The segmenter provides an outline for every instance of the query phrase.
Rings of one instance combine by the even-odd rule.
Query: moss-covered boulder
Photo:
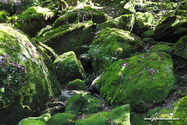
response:
[[[73,80],[78,78],[80,79],[84,79],[86,78],[84,69],[83,68],[80,62],[76,57],[75,53],[72,51],[68,51],[70,52],[67,52],[59,56],[54,62],[55,66],[56,66],[57,76],[58,79],[61,84],[65,84]]]
[[[171,16],[173,17],[168,17],[163,21],[161,22],[156,26],[154,31],[156,39],[163,40],[170,42],[177,42],[181,36],[182,37],[185,33],[186,34],[187,29],[186,25],[187,21],[187,18],[180,16]]]
[[[131,104],[132,109],[137,111],[138,112],[142,111],[151,107],[156,103],[160,102],[170,94],[170,92],[173,88],[173,84],[177,81],[175,77],[172,68],[173,70],[173,64],[171,56],[163,52],[154,52],[152,53],[146,53],[139,55],[130,57],[124,61],[124,60],[120,59],[112,64],[107,70],[105,74],[97,81],[95,86],[99,91],[99,88],[102,96],[102,97],[114,104],[120,105],[121,104],[127,103]]]
[[[63,15],[61,16],[54,22],[53,27],[54,29],[60,26],[61,25],[67,24],[67,23],[71,24],[72,23],[85,22],[89,20],[92,20],[94,24],[95,23],[99,24],[108,20],[109,19],[108,15],[95,9],[88,6],[80,9],[76,9],[72,11],[67,12]]]
[[[5,24],[0,24],[0,66],[1,64],[0,71],[0,89],[2,90],[0,93],[0,119],[1,123],[10,124],[16,124],[23,118],[35,115],[37,112],[39,107],[44,104],[50,99],[60,94],[60,85],[56,77],[56,73],[54,67],[54,65],[48,55],[43,51],[45,49],[35,43],[30,41],[25,35],[9,26]]]
[[[187,109],[187,96],[186,96],[182,98],[181,98],[178,103],[175,107],[173,113],[174,118],[178,118],[180,120],[176,121],[172,121],[173,125],[183,125],[187,124],[187,113],[186,115]]]
[[[53,116],[47,121],[47,125],[74,125],[75,124],[75,120],[74,120],[76,117],[77,116],[72,114],[66,113],[59,113]]]
[[[142,12],[138,12],[136,13],[135,14],[135,23],[132,30],[132,33],[137,34],[135,35],[141,36],[142,33],[148,30],[153,27],[155,22],[154,20],[154,16],[149,12],[141,13]]]
[[[87,51],[89,49],[80,47],[85,44],[91,44],[91,43],[94,38],[94,28],[93,23],[92,21],[88,21],[84,23],[78,23],[74,24],[66,25],[61,26],[55,29],[50,28],[50,27],[45,29],[40,32],[37,40],[49,46],[54,49],[57,54],[60,55],[66,52],[71,51],[73,51],[77,54],[75,55],[79,55]]]
[[[106,112],[104,111],[100,113],[95,114],[85,118],[81,119],[77,121],[76,121],[75,125],[106,125],[117,124],[126,125],[130,125],[130,105],[126,104],[127,105],[123,105],[120,107],[118,107],[109,112]]]
[[[84,81],[83,81],[79,79],[76,79],[68,83],[68,89],[71,90],[85,90],[85,85]]]
[[[102,110],[102,108],[104,108],[103,104],[104,105],[106,105],[106,103],[103,99],[102,101],[99,99],[87,94],[82,94],[84,95],[77,94],[79,95],[75,95],[71,97],[67,100],[66,107],[65,111],[68,112],[74,113],[76,114],[83,113],[85,114],[96,113]]]
[[[41,29],[45,27],[46,22],[51,20],[54,16],[55,14],[56,13],[47,8],[43,8],[38,6],[39,7],[31,7],[29,8],[20,15],[16,16],[18,17],[16,19],[13,15],[12,22],[14,22],[14,26],[19,29],[23,31],[25,33],[33,37],[34,36],[35,36],[37,32],[41,30]]]
[[[181,58],[187,59],[187,45],[186,40],[187,42],[187,36],[182,36],[184,37],[181,37],[177,43],[173,46],[174,53],[178,56],[183,57]]]
[[[38,117],[29,117],[24,119],[19,122],[19,125],[34,125],[32,124],[39,125],[47,125],[46,121],[51,117],[50,114],[44,114]]]
[[[134,25],[135,20],[135,16],[134,18],[133,14],[127,14],[123,15],[117,18],[110,20],[104,22],[96,26],[96,30],[98,31],[104,29],[108,27],[109,28],[115,28],[122,29],[127,31],[131,31]]]
[[[100,70],[100,68],[106,68],[115,60],[121,58],[126,58],[130,57],[130,55],[136,52],[141,51],[142,44],[143,44],[140,38],[137,36],[133,34],[128,31],[126,31],[114,28],[107,28],[101,32],[96,36],[94,40],[90,46],[88,53],[92,60],[92,63],[93,67],[95,70],[96,71]]]

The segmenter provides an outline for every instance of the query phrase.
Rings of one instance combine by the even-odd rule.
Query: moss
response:
[[[99,89],[100,87],[100,90],[102,97],[109,101],[113,104],[117,104],[117,105],[126,103],[130,103],[133,109],[137,111],[141,111],[151,106],[151,104],[153,101],[157,102],[161,102],[163,99],[167,97],[167,96],[173,88],[173,84],[177,82],[172,70],[173,66],[171,56],[163,52],[154,52],[152,53],[147,53],[135,56],[132,57],[124,61],[120,59],[111,65],[109,67],[104,75],[97,82],[95,86]]]
[[[183,25],[186,23],[186,19],[181,16],[176,16],[170,17],[166,16],[166,18],[163,22],[163,19],[160,24],[156,26],[155,31],[154,29],[155,37],[158,39],[170,40],[174,42],[177,42],[178,40],[179,39],[176,39],[182,37],[185,33],[186,29],[185,28]],[[184,29],[181,30],[181,28],[184,28]],[[179,36],[177,38],[176,37],[176,36]]]
[[[49,44],[51,40],[52,41],[53,41],[57,39],[58,39],[63,36],[74,31],[84,28],[90,25],[89,22],[87,23],[74,24],[72,25],[63,27],[65,26],[61,27],[63,28],[60,27],[56,29],[55,29],[52,31],[47,32],[44,37],[43,39],[43,43]]]
[[[68,82],[78,78],[80,79],[84,79],[86,78],[84,69],[83,68],[79,60],[77,60],[75,53],[72,51],[68,52],[67,52],[62,55],[59,56],[54,62],[55,65],[57,69],[57,74],[59,82],[62,84],[68,83]]]
[[[96,36],[94,40],[90,46],[88,53],[92,60],[92,64],[95,71],[99,71],[102,68],[106,69],[106,68],[116,60],[120,58],[126,58],[130,57],[130,55],[136,52],[141,51],[142,42],[139,37],[135,35],[130,33],[130,32],[114,28],[107,28],[101,32]]]
[[[13,20],[15,21],[14,26],[19,29],[20,29],[24,32],[30,35],[31,36],[35,36],[38,31],[44,27],[44,22],[48,20],[49,20],[55,16],[53,15],[55,15],[53,11],[52,11],[47,8],[43,8],[38,6],[39,7],[31,7],[29,8],[24,12],[20,15],[19,14],[17,20]]]
[[[152,14],[148,12],[144,13],[138,12],[135,14],[135,23],[133,27],[132,32],[133,33],[139,36],[141,36],[142,33],[152,28],[153,27],[155,22],[154,23],[154,18]]]
[[[75,80],[68,83],[68,89],[71,90],[85,90],[85,86],[84,81],[83,81],[79,79],[75,79]]]
[[[47,125],[74,125],[75,120],[74,122],[74,120],[76,117],[77,116],[72,114],[66,113],[59,113],[57,114],[52,117],[47,121]]]
[[[158,114],[156,113],[160,111],[161,110],[163,110],[159,107],[157,108],[155,108],[149,112],[146,116],[146,118],[150,118],[153,114]]]
[[[103,112],[92,115],[88,117],[83,120],[81,119],[77,121],[76,120],[76,125],[99,125],[97,124],[104,125],[110,125],[113,120],[113,123],[117,124],[126,125],[130,125],[130,112],[129,114],[130,109],[130,105],[124,105],[120,107],[118,107],[109,112],[107,112],[103,111]]]
[[[77,114],[81,111],[81,108],[84,101],[84,97],[83,99],[82,95],[75,95],[71,97],[67,100],[65,110],[65,112],[69,112]]]
[[[1,24],[0,27],[0,60],[1,64],[0,71],[0,83],[5,83],[0,85],[0,88],[5,91],[1,94],[0,105],[1,103],[0,120],[2,123],[11,124],[17,124],[17,122],[25,117],[31,116],[36,113],[36,109],[42,105],[51,98],[60,94],[60,85],[56,78],[55,74],[55,70],[50,68],[48,70],[48,66],[54,67],[53,63],[45,53],[41,51],[40,47],[34,46],[32,42],[24,35],[20,33],[20,32],[5,24]]]
[[[187,55],[186,50],[187,52],[187,46],[185,41],[187,40],[187,36],[182,36],[184,37],[181,37],[177,43],[173,46],[174,53],[179,56],[184,58],[187,59]]]
[[[46,121],[51,117],[49,114],[44,114],[38,117],[29,117],[24,119],[19,122],[19,125],[30,125],[34,124],[39,125],[47,125]]]
[[[107,103],[103,100],[101,102],[101,100],[90,95],[83,95],[84,101],[83,106],[82,104],[81,112],[83,112],[83,114],[97,113],[98,112],[102,110],[102,106],[100,106],[105,104],[103,103]]]
[[[150,121],[148,121],[144,120],[144,118],[137,114],[131,118],[131,124],[136,125],[146,125],[150,124]],[[148,118],[147,116],[146,118]]]
[[[173,112],[173,107],[169,106],[168,106],[166,107],[165,107],[161,110],[158,112],[157,112],[151,116],[152,122],[151,120],[151,124],[155,125],[159,125],[157,124],[162,125],[171,125],[171,122],[170,124],[171,121],[168,121],[156,120],[156,118],[172,118],[169,114]]]
[[[97,24],[96,30],[98,31],[102,29],[104,29],[108,27],[109,28],[115,28],[122,29],[127,31],[131,31],[133,27],[135,20],[135,16],[134,18],[133,14],[127,14],[123,15],[117,18],[110,20],[104,22],[98,25]]]
[[[186,96],[182,98],[181,98],[178,103],[175,107],[173,113],[173,114],[175,118],[179,118],[179,120],[177,121],[173,121],[172,120],[173,124],[178,125],[185,125],[187,122],[187,116],[186,111],[187,113],[187,107],[186,109],[187,105],[187,96]]]
[[[106,14],[99,11],[88,6],[86,7],[85,7],[81,9],[76,9],[76,10],[65,13],[64,15],[60,17],[54,22],[53,27],[54,29],[60,26],[61,25],[65,25],[66,23],[70,24],[73,23],[84,22],[90,20],[92,20],[94,24],[95,23],[99,23],[97,24],[107,21],[109,17]]]
[[[160,119],[159,124],[160,125],[172,125],[171,121],[168,120],[162,121]],[[168,119],[173,119],[171,118],[173,117],[168,114],[163,114],[159,117],[161,118]]]
[[[165,44],[158,44],[156,45],[152,48],[149,50],[153,52],[156,51],[161,52],[165,52],[169,54],[173,53],[172,52],[172,47]]]

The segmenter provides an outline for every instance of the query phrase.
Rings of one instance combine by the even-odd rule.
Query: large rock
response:
[[[76,57],[75,53],[72,51],[71,51],[64,53],[65,54],[59,56],[54,62],[54,63],[56,67],[57,73],[57,77],[60,83],[63,84],[67,83],[73,80],[78,78],[80,79],[84,79],[86,78],[84,69],[83,68],[80,62]]]
[[[23,31],[25,33],[31,36],[31,37],[35,36],[37,32],[41,30],[43,28],[44,28],[47,22],[51,21],[55,14],[54,11],[51,10],[47,8],[43,8],[38,6],[39,7],[31,7],[29,8],[20,15],[17,16],[17,18],[13,17],[12,20],[14,22],[14,26],[19,29]]]
[[[39,41],[49,46],[54,49],[57,54],[60,55],[66,52],[71,51],[73,51],[77,54],[75,55],[79,55],[87,51],[89,49],[80,47],[85,44],[91,44],[91,43],[94,38],[94,26],[92,21],[88,21],[83,23],[78,23],[67,25],[62,25],[55,29],[49,27],[49,28],[47,27],[41,30],[38,37],[38,41]]]
[[[13,124],[17,124],[23,118],[35,115],[39,110],[40,106],[44,104],[51,98],[60,94],[60,85],[57,80],[55,71],[54,66],[51,60],[46,53],[43,52],[44,48],[31,42],[26,36],[22,34],[18,31],[5,24],[0,24],[0,90],[1,88],[0,95],[0,119],[1,123],[9,124],[9,125]]]
[[[97,71],[101,68],[106,68],[115,60],[121,58],[126,58],[130,57],[130,55],[136,52],[141,51],[142,44],[143,44],[139,37],[133,34],[128,31],[126,31],[114,28],[107,28],[101,32],[97,35],[92,43],[88,52],[89,56],[91,57],[93,68]]]
[[[154,32],[155,34],[156,39],[160,40],[164,40],[168,42],[177,42],[180,38],[181,37],[185,34],[186,34],[187,28],[187,18],[180,16],[173,16],[171,17],[165,17],[165,20],[161,20],[155,28]]]
[[[108,15],[95,9],[88,6],[89,7],[85,7],[80,9],[75,9],[74,11],[70,11],[66,13],[62,16],[61,16],[54,22],[53,27],[54,29],[59,27],[60,25],[64,25],[68,23],[73,23],[84,22],[90,20],[94,21],[93,22],[93,23],[97,23],[97,24],[107,21],[109,19]]]
[[[109,101],[114,105],[118,105],[122,104],[127,103],[131,104],[132,109],[138,112],[143,110],[148,109],[153,106],[157,103],[161,102],[163,99],[167,97],[170,92],[173,88],[173,84],[177,81],[175,77],[172,68],[173,70],[173,64],[171,56],[163,52],[153,52],[151,53],[146,53],[141,55],[133,56],[132,57],[125,60],[120,59],[112,64],[107,70],[105,74],[97,81],[95,86],[99,91],[99,88],[102,96],[102,97]]]

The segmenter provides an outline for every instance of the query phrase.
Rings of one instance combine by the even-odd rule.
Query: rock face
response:
[[[48,56],[43,50],[44,50],[41,46],[35,45],[37,44],[31,42],[26,36],[22,34],[18,31],[5,24],[0,24],[0,90],[1,88],[0,95],[0,119],[1,123],[10,124],[16,124],[22,119],[29,116],[36,114],[39,109],[41,105],[45,104],[49,99],[60,94],[60,85],[56,78],[56,74],[54,69],[54,65]]]
[[[102,66],[102,68],[106,68],[115,60],[119,58],[126,58],[130,57],[130,55],[141,50],[142,44],[143,44],[139,37],[133,34],[128,31],[126,31],[114,28],[106,28],[106,29],[100,32],[99,33],[95,38],[91,45],[89,50],[88,53],[92,60],[92,64],[95,71],[98,71]]]
[[[169,93],[173,88],[173,84],[176,83],[176,79],[174,75],[172,70],[173,66],[172,60],[170,55],[169,55],[164,52],[154,52],[150,53],[146,53],[141,55],[133,56],[128,59],[124,61],[120,59],[112,64],[107,70],[105,74],[99,79],[95,86],[98,90],[100,87],[100,91],[102,95],[102,97],[109,101],[113,104],[122,104],[127,103],[131,104],[132,109],[137,111],[142,111],[153,106],[156,103],[160,102],[165,98],[167,97]]]
[[[84,69],[83,68],[80,62],[76,57],[75,53],[72,51],[68,52],[67,52],[62,55],[59,56],[54,62],[54,63],[56,67],[57,73],[57,77],[60,83],[63,84],[67,83],[73,80],[78,78],[80,79],[84,79],[86,78]]]

